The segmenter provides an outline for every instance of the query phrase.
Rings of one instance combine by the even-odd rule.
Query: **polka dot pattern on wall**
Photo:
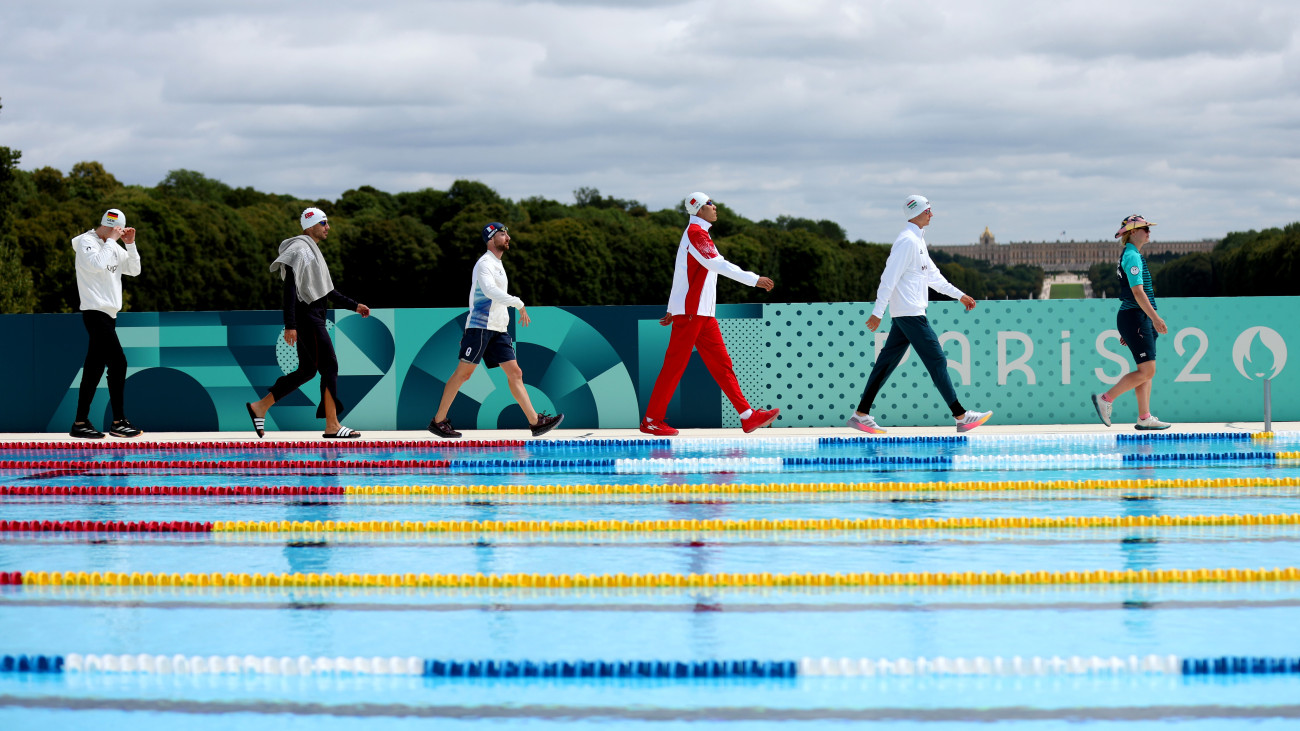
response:
[[[296,345],[287,344],[284,339],[284,331],[283,329],[276,335],[275,349],[278,365],[283,373],[287,374],[297,370],[299,363]],[[327,330],[332,340],[334,336],[335,323],[331,320],[326,320]]]
[[[964,408],[996,411],[996,422],[1027,424],[1092,423],[1097,419],[1089,398],[1134,368],[1128,348],[1119,345],[1115,327],[1117,304],[1114,300],[1035,300],[1027,301],[982,301],[969,313],[957,302],[931,302],[927,315],[949,359],[948,375]],[[874,335],[865,328],[873,302],[779,304],[764,306],[761,318],[721,321],[741,384],[753,404],[782,408],[781,426],[841,426],[858,403],[875,360],[877,337],[882,345],[893,325],[888,315]],[[1182,420],[1219,420],[1224,390],[1244,393],[1228,411],[1259,419],[1259,386],[1237,371],[1233,352],[1250,326],[1268,326],[1285,336],[1293,326],[1268,298],[1237,298],[1229,308],[1220,300],[1170,298],[1160,302],[1160,312],[1170,324],[1170,334],[1156,341],[1160,360],[1155,397],[1161,411]],[[951,426],[952,416],[920,359],[911,350],[876,398],[872,412],[883,426]],[[1256,339],[1241,341],[1251,362],[1275,363],[1277,357]],[[1126,393],[1119,408],[1135,419],[1135,399]],[[730,406],[722,399],[723,423],[735,423]],[[1274,378],[1274,408],[1279,403],[1278,388],[1288,380]]]
[[[751,396],[751,401],[782,408],[781,424],[792,426],[841,426],[857,405],[874,357],[873,336],[865,327],[872,303],[795,303],[766,306],[755,351],[746,354],[746,365],[753,363],[754,372],[763,374],[765,380],[754,387],[741,380],[748,393],[762,393],[763,397]]]
[[[756,319],[738,319],[724,318],[717,321],[731,357],[738,381],[744,394],[754,408],[768,408],[772,402],[771,392],[766,386],[770,379],[765,342],[763,321]],[[741,427],[740,419],[730,401],[719,392],[722,427]]]

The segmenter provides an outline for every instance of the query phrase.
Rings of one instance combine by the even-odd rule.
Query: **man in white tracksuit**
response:
[[[684,201],[689,221],[678,246],[667,312],[659,324],[672,327],[663,366],[655,382],[645,415],[639,427],[641,432],[655,436],[674,436],[680,432],[665,422],[666,412],[688,364],[692,351],[698,351],[703,362],[739,415],[743,431],[749,433],[772,423],[779,415],[779,409],[755,409],[750,406],[739,384],[716,317],[716,282],[720,274],[746,285],[758,287],[770,292],[775,286],[772,279],[745,270],[725,259],[718,250],[709,232],[719,215],[715,204],[704,192],[695,192]]]
[[[946,280],[928,254],[923,231],[933,217],[930,202],[922,196],[912,195],[904,203],[908,224],[894,242],[882,276],[873,313],[865,325],[874,333],[888,307],[892,318],[891,330],[872,370],[858,408],[848,421],[848,426],[870,434],[885,433],[870,414],[875,397],[911,346],[922,359],[932,379],[956,421],[957,432],[962,433],[983,425],[993,413],[968,411],[960,404],[948,373],[947,358],[926,316],[929,288],[960,300],[968,312],[976,306],[976,301]]]
[[[89,420],[90,407],[102,376],[107,368],[110,403],[114,420],[108,434],[129,439],[144,433],[125,418],[123,398],[127,362],[115,329],[117,313],[123,308],[122,275],[137,276],[141,273],[141,261],[135,241],[136,229],[126,227],[125,215],[119,209],[109,209],[103,216],[99,226],[71,240],[75,255],[75,267],[82,319],[90,340],[83,367],[75,421],[69,433],[76,438],[104,438]],[[119,238],[126,246],[118,244]]]
[[[553,415],[536,412],[532,405],[508,330],[509,318],[508,308],[513,307],[518,310],[520,323],[526,326],[532,322],[521,299],[508,293],[508,280],[501,258],[510,247],[511,238],[506,227],[497,221],[484,226],[481,235],[487,250],[476,263],[472,272],[468,314],[459,350],[459,364],[447,381],[438,410],[427,429],[434,435],[445,438],[460,438],[462,434],[454,429],[449,420],[450,408],[460,389],[472,374],[481,359],[490,368],[499,366],[506,374],[510,390],[528,420],[533,437],[541,436],[561,424],[564,413]]]

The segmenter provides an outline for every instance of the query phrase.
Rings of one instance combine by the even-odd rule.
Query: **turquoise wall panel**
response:
[[[957,303],[934,303],[928,314],[948,353],[951,378],[966,407],[995,410],[997,423],[1046,424],[1095,422],[1089,395],[1104,389],[1133,367],[1127,349],[1118,344],[1114,300],[985,301],[968,314]],[[262,397],[276,378],[297,366],[296,350],[283,343],[278,311],[121,314],[117,326],[128,357],[127,411],[133,420],[150,430],[248,430],[243,403]],[[1262,417],[1262,380],[1271,377],[1273,418],[1300,421],[1300,365],[1289,354],[1300,342],[1300,298],[1162,299],[1160,306],[1171,332],[1159,338],[1152,411],[1169,422],[1259,421]],[[718,313],[740,383],[753,406],[782,408],[777,426],[841,426],[857,403],[877,353],[892,324],[888,317],[874,335],[864,327],[872,304],[855,302],[721,306]],[[636,426],[658,374],[670,329],[659,325],[660,307],[536,307],[530,327],[511,326],[527,388],[539,410],[565,411],[567,427],[582,429]],[[332,312],[331,332],[340,361],[340,391],[347,423],[357,429],[423,429],[436,410],[446,378],[456,367],[464,309],[374,310],[368,319],[350,312]],[[86,339],[79,315],[0,315],[0,338],[12,353],[0,367],[17,406],[0,414],[2,431],[65,431],[73,416]],[[951,421],[919,359],[909,354],[880,395],[872,411],[885,426],[944,425]],[[525,421],[500,370],[480,367],[452,406],[452,422],[471,428],[523,428]],[[739,426],[736,415],[696,356],[687,370],[668,412],[668,422],[681,427]],[[272,429],[319,429],[317,378],[273,408],[267,421]],[[1116,425],[1137,417],[1131,393],[1117,402]],[[107,391],[101,382],[91,411],[94,420],[106,419]]]

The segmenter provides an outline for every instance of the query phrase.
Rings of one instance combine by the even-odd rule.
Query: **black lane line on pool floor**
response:
[[[1015,706],[996,708],[865,708],[861,709],[742,707],[666,708],[609,706],[515,705],[417,705],[393,703],[363,703],[335,704],[283,701],[184,701],[159,699],[87,698],[60,696],[23,697],[0,694],[0,707],[73,711],[107,711],[179,713],[197,715],[244,713],[348,717],[412,717],[462,719],[630,720],[635,721],[874,721],[987,722],[1020,720],[1119,721],[1183,719],[1237,719],[1300,718],[1300,705],[1248,706],[1205,705],[1158,705],[1146,706],[1038,708]]]
[[[0,607],[150,609],[164,610],[183,609],[217,610],[407,612],[519,612],[746,613],[843,613],[867,611],[925,613],[963,611],[1117,611],[1300,608],[1300,599],[1155,600],[1043,602],[934,602],[923,604],[901,603],[733,603],[711,600],[672,604],[644,603],[509,603],[486,600],[480,603],[402,603],[313,601],[309,599],[294,601],[237,602],[166,600],[26,599],[0,597]]]

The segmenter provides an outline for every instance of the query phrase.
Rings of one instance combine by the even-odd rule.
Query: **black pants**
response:
[[[79,390],[78,404],[75,421],[82,422],[88,420],[91,405],[100,381],[106,368],[108,373],[108,387],[114,420],[124,420],[123,396],[127,362],[115,329],[115,318],[99,310],[82,310],[82,316],[84,325],[89,337],[89,343]]]
[[[298,301],[295,306],[295,314],[297,333],[296,348],[299,360],[298,369],[282,376],[271,386],[270,393],[279,401],[306,383],[319,372],[322,393],[317,412],[317,418],[325,418],[325,399],[326,391],[333,398],[337,415],[341,415],[344,407],[338,396],[337,380],[338,362],[327,328],[325,302],[324,298],[309,305]]]
[[[948,373],[947,358],[927,318],[923,316],[893,317],[889,334],[870,375],[857,411],[869,414],[875,398],[903,357],[910,345],[921,358],[941,396],[955,418],[960,418],[965,412],[958,399]]]

